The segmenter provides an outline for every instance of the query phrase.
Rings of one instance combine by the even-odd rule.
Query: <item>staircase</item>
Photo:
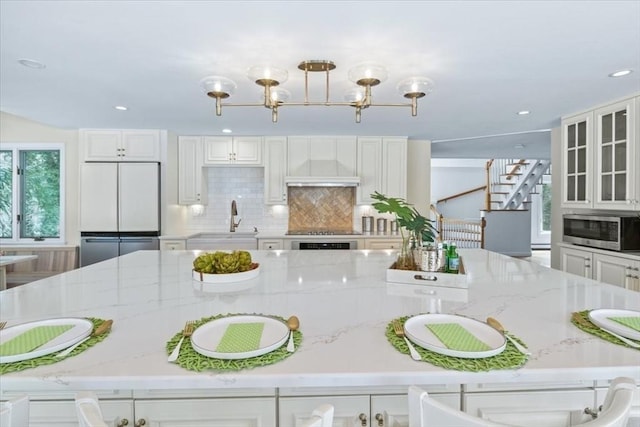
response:
[[[550,167],[550,160],[535,160],[493,159],[487,162],[486,170],[487,172],[486,211],[499,210],[527,210],[531,200],[531,194],[537,194],[538,185],[542,183],[542,179]]]

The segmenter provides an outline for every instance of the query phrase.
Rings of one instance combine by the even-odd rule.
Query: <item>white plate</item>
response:
[[[9,363],[31,359],[60,351],[78,342],[91,334],[94,326],[92,322],[83,318],[54,318],[20,324],[0,330],[0,344],[4,343],[17,336],[33,328],[40,326],[73,325],[73,327],[60,335],[30,352],[6,356],[0,356],[0,363]]]
[[[201,282],[214,283],[226,283],[237,282],[251,279],[257,277],[260,273],[260,266],[261,265],[257,264],[256,268],[243,272],[223,274],[210,274],[202,273],[192,270],[192,275],[193,279]]]
[[[616,333],[630,339],[636,340],[640,340],[640,332],[615,321],[608,319],[611,317],[640,317],[640,311],[613,309],[597,309],[589,312],[589,318],[596,326]]]
[[[284,322],[270,317],[249,315],[241,315],[220,318],[202,325],[195,330],[191,338],[191,342],[195,351],[205,356],[220,359],[243,359],[258,356],[272,351],[280,347],[287,341],[289,334],[289,328]],[[265,323],[258,350],[238,353],[225,353],[217,352],[216,349],[227,328],[230,324],[249,323],[254,323],[256,322]]]
[[[506,346],[506,340],[503,334],[499,332],[485,323],[476,320],[461,316],[444,314],[425,314],[411,317],[405,322],[404,327],[406,336],[413,342],[423,348],[445,355],[463,358],[484,358],[493,356],[502,352]],[[449,349],[428,329],[427,324],[437,324],[439,323],[456,323],[463,327],[470,333],[490,347],[490,349],[485,351],[464,351]]]

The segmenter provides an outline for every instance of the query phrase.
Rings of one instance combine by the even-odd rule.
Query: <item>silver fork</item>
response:
[[[194,321],[187,321],[183,329],[182,336],[180,340],[168,358],[168,362],[175,362],[179,355],[181,347],[185,337],[189,337],[193,334],[194,328]]]

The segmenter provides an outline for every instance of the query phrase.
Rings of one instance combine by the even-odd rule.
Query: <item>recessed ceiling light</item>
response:
[[[519,115],[526,115],[530,114],[530,111],[526,110],[523,110],[516,113]]]
[[[232,130],[227,128],[221,130],[223,131],[221,132],[226,133],[232,133]]]
[[[620,77],[625,76],[631,73],[633,71],[629,69],[624,69],[626,70],[622,70],[609,74],[609,77]]]
[[[125,106],[121,106],[119,105],[114,107],[116,110],[125,111],[129,109]]]
[[[513,146],[515,147],[514,148],[518,149],[522,149],[526,146],[523,144],[517,144]]]
[[[26,67],[36,69],[42,69],[46,68],[46,65],[36,60],[28,59],[19,59],[17,62]]]

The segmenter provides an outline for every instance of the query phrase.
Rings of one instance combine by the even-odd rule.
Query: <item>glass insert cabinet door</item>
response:
[[[568,206],[588,207],[587,205],[591,204],[592,166],[591,160],[592,140],[592,114],[588,113],[583,115],[575,116],[563,121],[563,134],[564,176],[564,190],[563,205]]]
[[[634,164],[635,152],[638,148],[634,133],[635,117],[636,112],[633,99],[597,109],[595,114],[596,130],[596,184],[595,203],[601,207],[624,209],[632,209],[637,202],[635,196],[638,173],[634,169],[639,167]]]

